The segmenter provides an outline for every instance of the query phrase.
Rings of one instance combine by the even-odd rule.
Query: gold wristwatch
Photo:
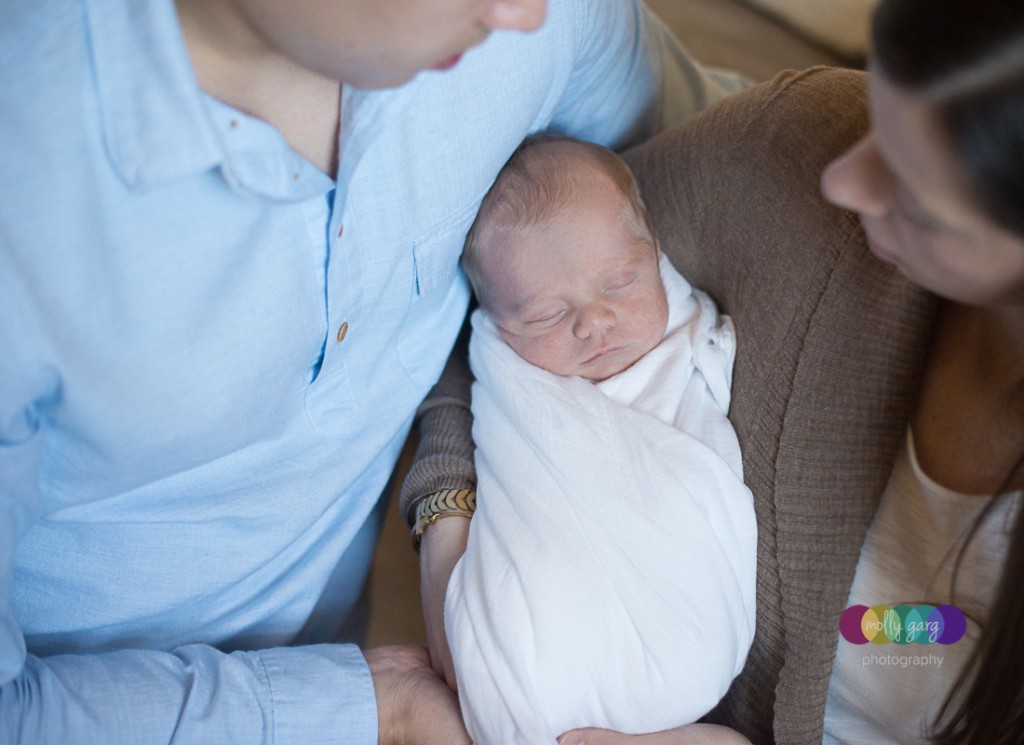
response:
[[[418,552],[423,533],[433,522],[444,517],[455,516],[467,518],[471,518],[476,508],[476,492],[472,489],[445,489],[431,493],[417,503],[415,513],[415,521],[412,532],[413,546]]]

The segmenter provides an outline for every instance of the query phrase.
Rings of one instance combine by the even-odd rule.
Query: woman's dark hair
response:
[[[938,119],[965,168],[979,206],[1004,228],[1024,237],[1024,4],[1018,0],[946,0],[883,0],[873,17],[873,58],[890,80],[915,92],[935,107]]]
[[[994,601],[975,652],[958,676],[937,715],[932,740],[939,745],[1019,745],[1024,742],[1024,647],[1020,640],[1024,628],[1024,594],[1020,587],[1020,571],[1024,566],[1024,505],[1017,505]],[[970,530],[957,558],[957,570],[971,540],[996,506],[998,499],[994,497],[981,512]],[[1024,455],[1010,472],[998,494],[1004,495],[1024,478]]]
[[[1024,3],[1019,0],[882,0],[873,19],[873,60],[888,78],[933,106],[939,124],[963,167],[977,206],[1002,227],[1024,238]],[[1018,507],[996,595],[976,651],[955,682],[934,723],[933,741],[941,745],[1020,745],[1024,739],[1024,591],[1019,586],[1024,568],[1024,507]],[[1024,484],[1024,457],[1022,453],[1006,478],[1000,494]],[[996,503],[994,498],[979,516],[968,542]],[[1024,386],[1017,386],[1012,404],[1020,405]],[[967,542],[958,555],[962,560]]]

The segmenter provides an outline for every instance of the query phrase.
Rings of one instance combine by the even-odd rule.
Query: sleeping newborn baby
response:
[[[446,595],[445,620],[466,725],[475,745],[540,745],[575,727],[604,727],[632,733],[653,732],[697,720],[717,703],[743,665],[754,631],[756,530],[751,495],[742,482],[740,451],[727,415],[735,342],[731,324],[704,294],[691,288],[663,256],[628,166],[613,153],[596,145],[541,135],[526,141],[510,159],[484,200],[467,240],[463,263],[482,307],[473,314],[470,350],[478,495],[466,552],[455,568]]]

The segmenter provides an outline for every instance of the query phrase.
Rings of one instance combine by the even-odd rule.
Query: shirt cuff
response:
[[[373,680],[362,652],[354,645],[325,645],[265,650],[258,653],[268,679],[273,707],[275,745],[313,745],[317,743],[342,743],[346,745],[376,745],[378,734],[377,708]]]

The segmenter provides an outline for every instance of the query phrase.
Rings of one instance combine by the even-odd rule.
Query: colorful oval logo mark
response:
[[[967,625],[965,615],[953,605],[923,605],[871,606],[855,605],[846,609],[840,617],[839,630],[844,639],[851,643],[861,645],[869,643],[880,645],[892,643],[904,645],[909,644],[929,645],[935,643],[947,645],[960,641],[965,634]]]

